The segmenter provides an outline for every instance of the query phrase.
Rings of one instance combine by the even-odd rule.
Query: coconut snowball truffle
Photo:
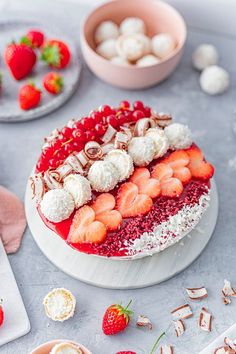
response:
[[[129,61],[135,61],[139,59],[144,55],[146,48],[146,44],[143,38],[138,35],[139,34],[127,34],[119,37],[116,43],[116,46],[118,54],[123,58]]]
[[[119,56],[116,56],[112,58],[111,61],[112,63],[120,65],[124,65],[126,66],[131,64],[126,60],[126,59]]]
[[[217,50],[213,45],[209,44],[203,44],[199,46],[198,46],[194,52],[193,53],[192,57],[192,61],[194,68],[200,71],[201,71],[207,67],[213,65],[217,64],[218,60],[218,54]]]
[[[62,342],[60,343],[55,345],[50,352],[50,354],[83,354],[83,352],[78,345],[68,342]]]
[[[158,57],[162,59],[168,55],[175,49],[176,45],[175,41],[171,35],[167,33],[161,33],[154,36],[151,41],[152,45],[152,52]]]
[[[70,193],[74,199],[75,205],[78,208],[87,203],[91,198],[92,197],[91,188],[89,181],[84,177],[78,174],[71,174],[64,179],[64,189]]]
[[[131,156],[128,155],[126,151],[118,149],[114,149],[109,152],[108,153],[105,158],[105,161],[108,161],[114,164],[117,169],[119,173],[119,182],[120,182],[126,179],[133,173],[134,169],[133,162]]]
[[[76,304],[76,300],[74,296],[69,290],[62,288],[57,288],[55,289],[54,289],[46,295],[43,301],[43,303],[46,315],[53,320],[62,322],[69,319],[69,318],[73,317],[75,309]]]
[[[119,180],[120,176],[119,172],[114,164],[108,161],[95,161],[93,165],[90,168],[88,174],[88,178],[91,184],[92,188],[98,192],[107,192],[111,190],[115,187]]]
[[[114,39],[118,38],[119,34],[119,29],[117,25],[112,21],[106,20],[108,21],[104,21],[96,28],[95,35],[95,40],[96,44],[99,44],[109,39]]]
[[[142,19],[135,17],[128,17],[121,22],[120,27],[120,32],[123,34],[129,34],[146,33],[146,27],[144,22]]]
[[[138,60],[136,64],[137,64],[138,67],[143,67],[152,65],[157,64],[161,61],[155,56],[151,54],[150,54],[148,55],[147,55]]]
[[[72,195],[65,190],[63,189],[53,189],[45,193],[45,194],[40,204],[40,208],[43,215],[50,221],[56,223],[60,222],[68,218],[72,213],[74,211],[75,205]]]
[[[135,165],[140,166],[145,166],[149,164],[153,159],[155,155],[156,150],[155,149],[155,144],[151,138],[147,137],[133,137],[128,146],[128,152],[130,156],[131,156],[133,160]]]
[[[203,70],[203,71],[200,76],[200,85],[201,87],[204,92],[211,95],[215,95],[220,94],[227,90],[230,81],[228,72],[224,69],[216,65],[212,65]]]
[[[116,56],[117,56],[116,41],[115,39],[107,39],[97,46],[96,51],[97,53],[106,59],[111,59]]]
[[[168,139],[170,149],[174,150],[183,149],[190,147],[193,141],[192,136],[192,134],[188,126],[178,123],[174,123],[164,128],[164,132]]]
[[[169,143],[168,139],[163,130],[162,130],[158,128],[151,128],[149,129],[148,129],[145,136],[146,136],[152,139],[155,145],[155,154],[154,158],[156,159],[161,157],[165,155],[169,148]]]

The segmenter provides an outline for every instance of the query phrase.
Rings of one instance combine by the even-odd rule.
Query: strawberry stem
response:
[[[159,343],[161,339],[165,334],[165,332],[163,332],[163,334],[162,332],[160,336],[159,334],[159,336],[155,342],[149,354],[153,354],[156,350]]]
[[[132,302],[132,298],[124,309],[126,311]]]

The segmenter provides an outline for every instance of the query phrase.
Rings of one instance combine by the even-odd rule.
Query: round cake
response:
[[[35,206],[44,224],[64,240],[67,244],[80,252],[106,257],[126,257],[131,258],[154,254],[176,243],[191,231],[198,223],[210,202],[210,180],[214,172],[213,166],[205,159],[202,151],[193,141],[190,129],[185,125],[173,122],[171,115],[156,112],[138,100],[131,106],[128,101],[122,101],[116,109],[105,104],[79,120],[71,120],[61,129],[56,129],[45,140],[34,173],[30,178]]]

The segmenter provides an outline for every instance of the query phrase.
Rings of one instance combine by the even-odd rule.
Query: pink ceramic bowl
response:
[[[186,38],[186,25],[181,15],[171,6],[161,1],[153,0],[113,0],[97,8],[88,16],[83,25],[81,33],[81,41],[83,54],[89,68],[101,79],[111,84],[122,88],[131,89],[140,89],[154,85],[166,79],[175,69],[181,58]],[[175,50],[167,57],[159,63],[147,67],[123,66],[115,64],[103,58],[95,52],[95,48],[94,35],[96,27],[104,20],[111,20],[119,24],[124,18],[132,16],[143,19],[147,27],[148,35],[151,36],[161,32],[167,32],[173,36],[177,43]]]
[[[68,342],[68,341],[75,344],[80,345],[81,349],[83,350],[84,354],[92,354],[89,350],[82,345],[78,343],[67,340],[53,340],[49,342],[47,342],[34,349],[30,354],[49,354],[52,348],[57,344],[61,342]]]

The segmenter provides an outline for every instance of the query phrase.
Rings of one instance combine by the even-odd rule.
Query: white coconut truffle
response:
[[[126,179],[132,174],[134,170],[133,161],[131,157],[126,151],[118,149],[114,149],[107,154],[104,161],[108,161],[114,164],[117,169],[119,173],[119,182],[120,182]]]
[[[145,166],[149,164],[154,158],[156,150],[155,145],[152,139],[148,137],[133,137],[128,146],[128,152],[129,154],[132,158],[135,165],[140,166]]]
[[[119,56],[116,56],[112,58],[111,61],[113,63],[118,65],[122,65],[127,66],[131,64],[125,59]]]
[[[93,189],[99,192],[107,192],[111,190],[115,187],[119,180],[120,176],[119,172],[114,164],[108,161],[95,161],[95,162],[90,168],[88,174],[88,178],[90,182]]]
[[[168,139],[170,149],[174,150],[181,149],[185,149],[191,146],[192,142],[193,142],[192,135],[192,134],[188,126],[179,123],[175,123],[168,126],[164,129],[164,132]]]
[[[146,27],[144,22],[142,19],[134,17],[128,17],[121,22],[120,27],[120,32],[123,34],[127,34],[146,33]]]
[[[155,154],[154,158],[156,159],[161,157],[165,155],[169,148],[169,142],[167,137],[162,129],[156,128],[152,128],[148,129],[145,136],[146,136],[152,139],[155,145]]]
[[[203,91],[208,94],[213,95],[221,94],[222,93],[227,90],[229,86],[230,80],[228,72],[224,69],[218,66],[214,65],[208,67],[204,69],[200,76],[200,85]]]
[[[84,353],[80,348],[78,345],[68,342],[62,342],[60,343],[55,345],[50,352],[50,354],[82,354]]]
[[[106,20],[108,21],[104,21],[96,28],[95,35],[95,40],[96,44],[99,44],[108,39],[117,39],[119,35],[119,29],[117,25],[117,24],[112,21]]]
[[[116,56],[117,56],[116,41],[115,39],[107,39],[97,46],[96,51],[97,53],[106,59],[111,59]]]
[[[77,207],[78,208],[82,206],[88,202],[91,198],[92,196],[91,187],[89,181],[84,177],[78,174],[71,174],[64,179],[64,189],[68,191],[72,196],[74,200],[76,208]]]
[[[158,64],[160,61],[157,57],[151,54],[147,55],[138,60],[136,63],[137,66],[142,67]]]
[[[75,207],[75,204],[72,195],[65,190],[63,189],[54,189],[49,191],[44,195],[44,196],[40,204],[40,208],[43,215],[50,221],[57,223],[68,218],[72,213]]]
[[[161,33],[154,36],[151,41],[152,45],[152,52],[158,57],[162,59],[169,55],[175,48],[176,47],[176,43],[174,39],[170,34],[166,33]]]
[[[192,61],[194,68],[201,71],[207,67],[213,65],[217,64],[218,60],[218,54],[217,50],[213,45],[209,44],[203,44],[199,46],[198,46],[194,52],[193,53],[192,57]]]
[[[142,37],[137,34],[132,34],[130,35],[123,35],[118,38],[117,43],[116,45],[118,54],[123,58],[129,61],[135,61],[141,58],[145,53],[146,48],[146,44]]]
[[[151,39],[147,36],[143,34],[136,34],[136,38],[138,38],[143,42],[144,48],[144,55],[150,54],[152,50]]]
[[[73,317],[75,309],[76,304],[76,300],[74,296],[69,290],[62,288],[55,288],[44,297],[43,303],[46,315],[53,320],[62,322],[72,317]]]

